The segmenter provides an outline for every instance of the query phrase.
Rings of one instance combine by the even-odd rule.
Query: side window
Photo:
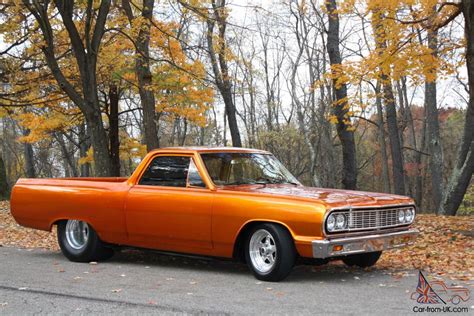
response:
[[[202,179],[196,166],[193,160],[191,159],[189,167],[188,176],[188,185],[190,186],[197,187],[201,187],[205,188],[206,186]]]
[[[186,183],[191,159],[190,157],[172,156],[158,156],[152,161],[141,178],[138,184],[145,185],[180,187],[186,187]]]

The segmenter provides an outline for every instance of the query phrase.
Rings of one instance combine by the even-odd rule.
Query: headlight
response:
[[[334,215],[331,214],[327,219],[327,228],[329,232],[330,232],[334,231],[336,220],[334,216]]]
[[[398,219],[399,223],[404,223],[405,221],[405,212],[403,210],[399,210],[398,213]]]
[[[339,229],[339,230],[344,228],[345,226],[345,218],[342,214],[338,214],[340,215],[337,215],[336,220],[336,228]]]
[[[413,221],[415,216],[415,212],[414,208],[410,208],[405,211],[405,219],[407,223],[412,223]]]

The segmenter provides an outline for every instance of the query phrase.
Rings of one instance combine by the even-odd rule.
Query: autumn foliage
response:
[[[128,176],[146,152],[159,147],[193,145],[255,147],[271,151],[306,185],[355,189],[411,195],[422,211],[452,215],[472,212],[472,192],[474,116],[474,62],[471,1],[407,0],[309,0],[269,1],[241,6],[226,0],[112,1],[39,1],[14,0],[0,2],[0,129],[1,149],[0,196],[8,197],[8,192],[19,177]]]

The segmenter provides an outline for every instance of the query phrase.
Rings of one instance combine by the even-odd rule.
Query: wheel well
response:
[[[53,228],[53,226],[57,225],[62,222],[65,222],[69,219],[58,219],[56,220],[50,224],[50,232]]]
[[[251,229],[258,225],[265,224],[272,224],[277,225],[289,232],[292,237],[292,235],[288,228],[284,225],[280,223],[268,221],[253,221],[245,224],[245,225],[240,231],[234,243],[233,258],[243,263],[246,263],[245,252],[244,254],[245,246],[245,242]]]

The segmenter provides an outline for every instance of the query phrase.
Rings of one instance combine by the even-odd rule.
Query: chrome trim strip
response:
[[[389,249],[398,248],[413,244],[420,231],[413,229],[404,231],[382,234],[374,234],[365,236],[341,238],[328,240],[329,239],[317,240],[312,241],[313,257],[322,259],[331,257],[335,257],[353,254],[381,251]],[[333,246],[342,244],[343,248],[341,251],[333,251]],[[401,240],[397,243],[397,239]]]
[[[396,208],[413,207],[415,210],[415,216],[412,222],[398,225],[399,226],[374,228],[362,229],[365,230],[371,230],[376,231],[380,229],[389,228],[395,228],[413,224],[416,218],[418,210],[414,203],[411,204],[399,203],[397,204],[392,204],[372,206],[367,205],[353,206],[352,205],[329,208],[324,215],[322,225],[322,231],[325,236],[336,236],[341,233],[350,233],[355,231],[344,230],[328,233],[326,230],[326,221],[328,216],[334,211],[349,211],[361,209],[374,210],[382,209],[387,208]]]

